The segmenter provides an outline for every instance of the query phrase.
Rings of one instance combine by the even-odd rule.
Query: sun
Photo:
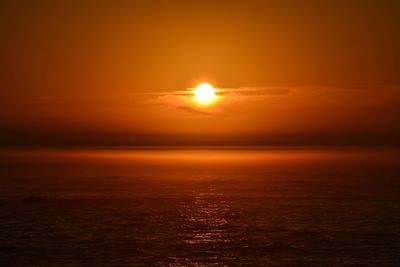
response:
[[[194,100],[199,103],[205,105],[212,103],[216,98],[215,91],[213,87],[210,84],[206,83],[201,83],[195,88],[194,93]]]

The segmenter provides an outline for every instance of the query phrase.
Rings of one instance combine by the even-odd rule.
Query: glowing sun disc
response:
[[[207,104],[212,102],[216,97],[214,88],[209,84],[205,83],[202,83],[197,86],[194,91],[194,97],[197,102],[201,104]]]

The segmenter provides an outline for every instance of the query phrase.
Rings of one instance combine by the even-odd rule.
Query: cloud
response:
[[[246,87],[230,88],[215,88],[217,95],[230,95],[234,94],[241,95],[277,95],[288,94],[291,92],[291,88],[287,87],[268,86],[262,87],[256,87],[244,86]],[[146,93],[146,95],[163,96],[192,96],[194,88],[188,88],[187,90],[177,91],[155,92]]]
[[[179,109],[194,113],[201,115],[213,115],[216,114],[212,112],[208,112],[204,110],[197,109],[192,107],[186,106],[177,106],[178,109],[179,107]]]
[[[153,104],[160,105],[168,109],[163,109],[162,114],[175,114],[174,112],[183,112],[182,116],[187,116],[185,113],[189,113],[197,117],[209,116],[228,117],[226,116],[245,117],[251,116],[258,117],[279,118],[300,116],[307,117],[313,117],[314,123],[310,119],[310,124],[315,124],[318,116],[313,114],[324,114],[326,118],[333,116],[331,119],[325,119],[326,123],[338,120],[343,122],[348,120],[341,118],[347,116],[354,117],[354,120],[364,120],[364,113],[368,110],[370,117],[381,117],[381,113],[384,111],[397,113],[400,102],[400,89],[397,87],[384,86],[332,87],[319,86],[281,87],[274,86],[258,87],[245,86],[236,88],[216,88],[216,92],[218,97],[214,104],[205,107],[197,104],[193,101],[193,93],[191,88],[183,91],[155,92],[147,94],[148,101]],[[321,115],[321,121],[324,121],[323,116]],[[303,121],[299,117],[298,121]]]
[[[166,106],[193,113],[200,115],[211,115],[215,114],[217,110],[215,107],[211,107],[206,109],[196,106],[192,99],[192,95],[190,94],[185,95],[179,94],[163,94],[165,95],[160,95],[150,100],[150,103]]]
[[[167,106],[194,113],[201,115],[214,115],[219,113],[235,103],[236,103],[250,97],[252,98],[290,94],[292,90],[288,87],[240,87],[238,88],[215,88],[217,97],[218,97],[215,104],[205,107],[196,105],[193,101],[193,88],[188,88],[187,90],[179,91],[155,92],[146,93],[150,98],[149,102],[154,104]]]
[[[222,95],[228,95],[232,94],[243,95],[249,96],[247,95],[256,95],[260,96],[267,95],[276,95],[289,94],[292,90],[288,87],[240,87],[238,88],[222,88],[217,90],[218,93]]]

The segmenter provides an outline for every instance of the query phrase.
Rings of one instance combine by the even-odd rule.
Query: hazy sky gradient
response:
[[[190,144],[190,140],[233,140],[229,144],[242,143],[286,143],[306,143],[317,139],[320,144],[347,142],[394,143],[400,134],[398,119],[400,115],[400,1],[269,1],[1,1],[0,6],[0,27],[3,34],[0,46],[0,102],[1,144],[91,144],[119,144],[176,143],[178,139]],[[226,89],[215,106],[207,108],[198,107],[187,97],[175,93],[194,86],[200,82],[209,82],[220,88]]]

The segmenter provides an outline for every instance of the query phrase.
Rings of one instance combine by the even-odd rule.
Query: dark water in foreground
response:
[[[400,151],[371,149],[346,150],[341,149],[319,150],[300,150],[220,150],[106,151],[98,150],[76,151],[4,151],[0,153],[0,266],[400,266]]]

